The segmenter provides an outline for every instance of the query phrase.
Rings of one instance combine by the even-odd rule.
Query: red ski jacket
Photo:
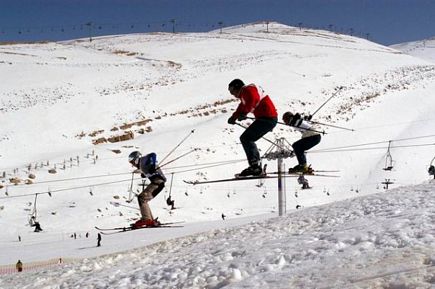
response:
[[[276,109],[272,101],[269,96],[265,94],[262,88],[257,86],[253,84],[249,84],[242,87],[238,97],[241,101],[235,112],[233,113],[232,117],[236,119],[242,114],[246,115],[249,113],[253,113],[256,118],[277,118],[278,114]]]

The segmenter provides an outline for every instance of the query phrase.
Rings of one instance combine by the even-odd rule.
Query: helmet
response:
[[[283,120],[285,124],[289,124],[291,118],[294,116],[292,112],[287,111],[287,112],[284,113],[282,117],[282,121]]]
[[[229,89],[235,89],[237,90],[241,88],[245,85],[243,81],[239,79],[235,79],[231,81],[228,86]]]
[[[133,163],[137,165],[139,158],[142,156],[140,152],[138,151],[134,151],[130,153],[128,157],[128,161],[131,163]]]

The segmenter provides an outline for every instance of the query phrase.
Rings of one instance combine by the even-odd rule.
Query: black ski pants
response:
[[[241,142],[244,150],[247,157],[248,162],[250,166],[258,165],[260,162],[260,155],[257,147],[255,142],[262,137],[268,132],[273,130],[277,123],[277,118],[257,118],[245,131],[240,137]]]
[[[306,164],[307,162],[305,154],[305,150],[306,151],[310,149],[319,143],[320,143],[321,138],[321,134],[316,134],[318,135],[314,135],[307,137],[301,139],[292,144],[293,149],[296,156],[299,164],[302,165]]]

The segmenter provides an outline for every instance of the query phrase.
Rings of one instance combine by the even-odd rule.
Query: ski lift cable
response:
[[[380,144],[394,141],[395,142],[405,141],[410,140],[425,138],[435,137],[435,135],[427,135],[423,136],[414,137],[399,139],[393,140],[381,141],[369,143],[365,143],[353,145],[337,147],[333,148],[329,148],[318,150],[315,151],[332,150],[333,150],[345,148],[351,148],[355,147],[373,145]]]
[[[380,147],[357,149],[350,149],[344,150],[340,148],[348,148],[367,145],[373,144],[377,144],[387,142],[385,141],[381,142],[361,144],[352,146],[334,148],[312,151],[310,153],[340,152],[345,151],[373,150],[374,149],[385,149],[385,147]],[[228,161],[218,162],[214,165],[205,166],[187,170],[182,171],[178,171],[175,173],[180,173],[208,168],[213,167],[235,163],[244,160],[237,160],[233,161]],[[77,178],[65,179],[59,180],[47,181],[45,182],[50,182],[71,180],[100,177],[106,177],[115,175],[130,174],[128,173],[118,173],[120,174],[107,175],[89,176]],[[401,146],[396,146],[393,148],[402,148],[411,147],[428,146],[435,145],[432,143],[430,144],[407,145]],[[85,187],[93,186],[97,186],[116,183],[130,181],[130,179],[126,180],[116,181],[92,185],[93,184],[84,186]],[[425,136],[415,137],[395,140],[393,141],[402,141],[414,139],[433,137],[435,135],[429,135]],[[10,198],[14,197],[35,195],[33,194],[28,194],[16,196],[0,197],[0,199]],[[66,190],[70,190],[80,188],[84,188],[82,187],[72,187],[74,188],[63,189],[54,191],[52,192],[56,192]],[[191,166],[198,166],[198,164],[195,164]],[[42,182],[38,183],[34,185],[42,183]],[[45,193],[50,193],[48,192],[42,192]]]
[[[356,151],[361,151],[374,150],[381,149],[383,150],[387,148],[388,147],[370,147],[372,148],[368,148],[350,149],[352,148],[346,149],[333,149],[315,150],[307,152],[308,153],[326,153],[337,152]],[[401,148],[419,147],[430,146],[434,146],[435,144],[435,143],[429,143],[427,144],[420,144],[410,145],[394,146],[394,149]]]
[[[14,187],[21,186],[27,186],[25,187],[39,185],[39,184],[52,183],[70,181],[86,179],[91,179],[105,177],[109,177],[132,174],[130,173],[132,172],[127,172],[123,173],[110,174],[100,175],[95,175],[79,177],[69,178],[60,179],[44,181],[37,182],[30,184],[23,184],[25,183],[14,185]],[[200,166],[212,164],[223,165],[236,163],[242,161],[242,159],[239,159],[235,160],[228,160],[224,161],[207,163],[200,164],[196,164],[181,166],[168,168],[170,169],[174,169],[190,167]]]
[[[363,130],[372,129],[374,128],[387,127],[403,125],[408,125],[411,123],[424,122],[435,121],[435,119],[422,119],[424,120],[419,120],[404,122],[397,122],[389,124],[385,124],[374,126],[360,127],[356,129],[360,131]]]
[[[36,194],[41,194],[39,195],[46,194],[50,194],[59,192],[68,191],[85,188],[89,188],[89,186],[93,186],[93,187],[97,186],[101,186],[119,183],[126,182],[130,181],[130,179],[123,179],[125,180],[121,180],[109,182],[87,185],[75,187],[65,188],[61,189],[53,190],[42,192],[25,194],[17,195],[14,196],[0,197],[0,199],[4,199],[15,198],[21,197],[32,196]]]

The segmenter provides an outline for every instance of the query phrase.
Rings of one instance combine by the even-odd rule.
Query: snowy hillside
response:
[[[427,60],[433,62],[435,62],[435,37],[419,41],[403,43],[392,45],[390,47],[398,50],[403,52],[403,53],[407,54]]]
[[[280,117],[286,110],[313,113],[336,92],[336,95],[313,117],[316,121],[348,128],[354,131],[322,126],[326,133],[321,143],[308,154],[308,160],[315,169],[340,171],[329,174],[339,177],[308,177],[312,190],[301,190],[295,178],[286,178],[287,208],[288,212],[309,207],[380,192],[400,186],[420,184],[430,179],[426,170],[434,156],[435,64],[366,40],[319,30],[306,30],[273,23],[268,28],[262,23],[227,28],[221,32],[172,34],[160,33],[107,36],[88,41],[84,39],[42,44],[0,45],[0,199],[0,252],[0,264],[11,264],[22,257],[23,247],[39,248],[38,253],[27,258],[32,261],[55,257],[50,247],[60,251],[73,232],[83,236],[88,231],[95,240],[95,225],[104,227],[126,225],[138,217],[137,201],[128,202],[132,168],[127,162],[127,155],[136,148],[145,153],[153,151],[168,164],[162,168],[169,180],[165,190],[150,203],[154,214],[164,221],[185,221],[186,226],[196,226],[195,233],[226,225],[243,217],[277,213],[277,180],[236,182],[192,186],[183,181],[211,180],[231,177],[247,166],[239,138],[242,128],[226,124],[238,102],[227,92],[227,84],[235,78],[261,85],[274,101]],[[300,138],[300,134],[279,125],[265,137],[273,141],[283,136],[290,144]],[[35,211],[44,231],[36,235],[27,221]],[[265,139],[257,142],[263,154],[272,145]],[[175,201],[175,211],[165,204],[169,193]],[[276,160],[265,160],[270,172],[276,170]],[[286,168],[296,164],[296,159],[285,159]],[[90,256],[76,252],[61,257]],[[133,190],[139,190],[140,180],[136,178]],[[177,229],[178,237],[190,232]],[[159,240],[170,238],[170,231]],[[70,246],[84,246],[82,241]],[[112,246],[115,251],[127,248]],[[130,243],[126,247],[139,247]]]
[[[166,241],[125,252],[86,259],[48,269],[0,276],[0,288],[210,288],[407,288],[433,288],[435,281],[434,211],[435,199],[434,182],[412,187],[403,187],[392,191],[307,209],[279,218],[274,218],[264,221],[254,221],[241,227],[220,229]],[[104,237],[102,249],[106,247],[127,246],[131,243],[151,244],[149,239],[165,230],[169,231],[177,229],[150,229]],[[78,254],[94,254],[100,249],[81,241],[64,241],[64,249]],[[191,230],[193,224],[189,224],[181,230]]]

